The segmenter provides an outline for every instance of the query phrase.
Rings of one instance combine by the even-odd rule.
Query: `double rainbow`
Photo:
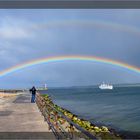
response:
[[[71,55],[73,56],[61,56],[51,57],[41,58],[33,60],[20,64],[14,66],[9,68],[2,71],[0,71],[0,77],[2,77],[12,73],[20,70],[23,69],[34,66],[42,64],[46,64],[54,62],[67,61],[78,61],[76,60],[81,61],[87,61],[95,63],[102,63],[115,66],[118,67],[124,68],[124,69],[135,72],[140,74],[140,68],[128,64],[113,60],[105,58],[98,57],[94,56],[81,56],[75,55],[77,56]]]
[[[100,57],[92,56],[88,56],[73,55],[69,56],[63,56],[49,57],[36,59],[16,65],[7,69],[0,71],[0,77],[6,76],[7,75],[25,68],[31,67],[36,65],[45,64],[53,62],[68,61],[73,61],[77,60],[82,61],[90,61],[94,63],[102,63],[115,66],[116,67],[120,67],[130,71],[132,71],[140,74],[140,68],[135,66],[130,65],[122,62],[109,59]],[[53,21],[42,24],[35,24],[28,28],[37,29],[45,29],[53,27],[65,27],[63,26],[69,27],[75,25],[79,27],[81,26],[90,27],[100,27],[109,29],[119,31],[117,30],[132,33],[138,36],[139,38],[140,32],[140,28],[133,26],[128,25],[124,25],[116,23],[98,20],[96,19],[94,20],[69,20]]]

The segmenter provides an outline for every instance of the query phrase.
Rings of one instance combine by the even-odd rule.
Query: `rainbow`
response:
[[[0,77],[2,77],[15,72],[20,70],[23,69],[34,66],[42,64],[46,64],[54,62],[69,61],[76,61],[74,60],[83,61],[87,61],[95,63],[102,63],[111,65],[123,68],[140,74],[140,68],[128,64],[113,60],[105,58],[98,57],[94,56],[81,56],[75,55],[77,56],[71,55],[73,56],[61,56],[51,57],[41,58],[37,59],[22,63],[23,64],[16,65],[7,69],[6,69],[2,71],[0,71]]]
[[[114,31],[114,30],[116,31],[120,31],[130,33],[137,35],[140,35],[140,28],[135,26],[123,24],[116,23],[111,21],[107,21],[94,19],[95,20],[60,20],[60,21],[58,20],[50,21],[46,23],[40,23],[31,25],[31,27],[33,30],[37,29],[41,30],[39,29],[48,29],[56,27],[58,28],[63,27],[61,28],[67,27],[67,28],[76,26],[77,27],[88,27],[86,28],[94,27],[102,29],[100,28],[102,28]]]

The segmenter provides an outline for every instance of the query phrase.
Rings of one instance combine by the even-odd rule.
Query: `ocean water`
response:
[[[46,91],[41,91],[42,94],[45,93],[49,94],[52,98],[55,103],[69,110],[80,117],[89,120],[94,123],[101,124],[102,124],[126,131],[136,132],[140,132],[140,86],[135,87],[135,86],[116,87],[115,86],[113,90],[101,90],[97,87],[93,87],[89,86],[91,87],[78,87],[64,88],[50,89]]]

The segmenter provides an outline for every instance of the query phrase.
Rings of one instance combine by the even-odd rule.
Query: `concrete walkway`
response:
[[[24,92],[16,97],[13,97],[5,102],[5,103],[0,104],[0,133],[3,132],[52,132],[48,130],[48,126],[47,122],[45,122],[43,117],[40,112],[36,104],[34,103],[30,103],[31,96],[30,93],[28,93]]]

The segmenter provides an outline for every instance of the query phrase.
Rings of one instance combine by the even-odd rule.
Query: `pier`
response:
[[[35,103],[30,103],[30,100],[31,96],[29,92],[23,92],[14,97],[9,98],[4,101],[0,103],[0,139],[5,138],[13,138],[17,138],[18,135],[22,137],[27,139],[30,138],[35,138],[36,133],[37,134],[41,136],[38,136],[38,138],[42,138],[42,137],[45,133],[46,134],[45,137],[46,139],[47,135],[51,134],[51,130],[47,129],[49,128],[47,122],[44,121],[44,117],[42,116],[40,111]],[[7,132],[9,135],[9,137],[8,137]],[[43,135],[42,134],[41,134],[43,131]],[[34,133],[31,133],[32,132]]]

